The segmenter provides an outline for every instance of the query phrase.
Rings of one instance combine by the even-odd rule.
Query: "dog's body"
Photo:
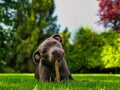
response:
[[[65,53],[63,48],[61,44],[62,40],[62,38],[58,35],[54,35],[44,41],[37,49],[33,54],[33,60],[35,63],[39,63],[38,64],[35,71],[35,78],[40,80],[41,81],[55,81],[56,77],[55,72],[55,60],[57,59],[59,63],[58,68],[59,66],[60,77],[60,81],[66,81],[70,79],[72,80],[73,79],[69,70],[66,62],[64,58]]]

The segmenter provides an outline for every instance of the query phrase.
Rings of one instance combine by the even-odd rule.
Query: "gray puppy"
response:
[[[40,45],[35,51],[33,54],[33,60],[36,65],[37,63],[37,66],[35,72],[35,78],[40,80],[41,81],[54,81],[56,80],[55,69],[55,60],[58,59],[59,65],[58,64],[59,68],[60,76],[60,81],[66,81],[70,79],[71,80],[74,78],[72,77],[67,65],[67,64],[64,58],[65,54],[64,50],[61,44],[62,40],[61,36],[59,35],[54,35],[52,36],[47,39],[41,44]]]

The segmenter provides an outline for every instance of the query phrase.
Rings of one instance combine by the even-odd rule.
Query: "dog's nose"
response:
[[[53,55],[57,55],[58,54],[56,50],[55,49],[52,53]]]

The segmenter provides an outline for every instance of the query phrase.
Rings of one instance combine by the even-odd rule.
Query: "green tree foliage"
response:
[[[71,50],[72,46],[69,41],[70,37],[70,32],[68,32],[68,28],[65,28],[65,29],[61,34],[63,40],[62,44],[65,51],[65,55],[66,53],[65,58],[66,59],[69,67],[70,67],[71,63],[69,59],[70,55],[69,57],[69,53]]]
[[[15,12],[14,8],[16,8],[15,5],[17,5],[16,2],[15,2],[11,0],[3,0],[1,1],[0,2],[0,9],[1,7],[0,12],[0,72],[4,72],[4,68],[6,67],[7,62],[9,62],[9,54],[11,54],[11,52],[9,52],[10,46],[11,45],[13,41],[12,42],[13,36],[14,31],[11,29],[13,24],[13,19]]]
[[[61,33],[62,39],[63,39],[62,44],[66,51],[67,53],[67,51],[70,47],[69,48],[70,42],[69,44],[70,32],[69,33],[68,28],[64,28],[66,29]]]
[[[21,72],[33,72],[33,68],[34,66],[31,58],[32,54],[32,53],[35,49],[39,45],[41,41],[55,32],[57,33],[59,31],[59,27],[56,23],[57,17],[55,16],[53,16],[54,8],[55,10],[54,1],[52,0],[13,0],[4,0],[0,2],[1,5],[0,6],[2,8],[0,11],[0,16],[2,24],[6,25],[4,26],[10,27],[10,32],[8,36],[11,38],[11,41],[9,45],[8,50],[5,54],[7,54],[8,57],[6,57],[2,52],[1,56],[2,54],[6,60],[8,66],[14,68],[16,71]],[[1,39],[3,42],[6,41],[2,36]],[[5,31],[3,28],[3,26],[1,24],[2,29],[1,30]],[[3,49],[7,47],[5,46],[3,47],[0,48]]]
[[[4,67],[5,63],[4,59],[5,61],[5,56],[4,55],[6,54],[7,48],[4,46],[6,46],[5,42],[4,42],[6,39],[6,33],[2,31],[0,33],[0,47],[3,47],[1,48],[0,49],[0,70],[1,72]],[[1,38],[2,38],[2,39],[1,40]],[[3,41],[3,40],[4,40],[4,41]]]
[[[102,52],[101,51],[100,45],[101,46],[104,44],[101,41],[100,35],[97,34],[93,32],[92,31],[91,29],[87,27],[85,28],[81,27],[76,34],[75,37],[74,43],[72,47],[70,52],[69,53],[70,55],[69,60],[71,61],[71,65],[70,65],[73,72],[75,71],[76,72],[88,72],[86,71],[92,68],[98,67],[102,67],[102,63],[101,58],[98,52]]]
[[[119,65],[120,61],[120,34],[110,30],[109,32],[105,32],[101,34],[101,35],[104,40],[105,44],[102,48],[102,52],[101,53],[102,59],[101,59],[104,63],[105,68],[115,68],[120,67],[120,63]]]
[[[100,34],[98,34],[94,32],[91,31],[93,30],[88,27],[81,27],[77,32],[74,39],[74,43],[71,45],[69,45],[70,48],[68,50],[66,59],[68,60],[69,67],[72,72],[77,73],[97,72],[103,72],[103,70],[110,68],[120,68],[119,61],[120,63],[120,54],[119,56],[120,50],[119,46],[120,44],[120,35],[117,33],[111,30],[108,32],[104,32]]]

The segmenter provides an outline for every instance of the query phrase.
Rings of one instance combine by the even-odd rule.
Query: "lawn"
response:
[[[54,82],[44,83],[34,79],[34,75],[32,74],[0,74],[0,90],[120,90],[120,75],[118,74],[73,74],[73,76],[75,80],[67,82],[61,83],[52,83]]]

